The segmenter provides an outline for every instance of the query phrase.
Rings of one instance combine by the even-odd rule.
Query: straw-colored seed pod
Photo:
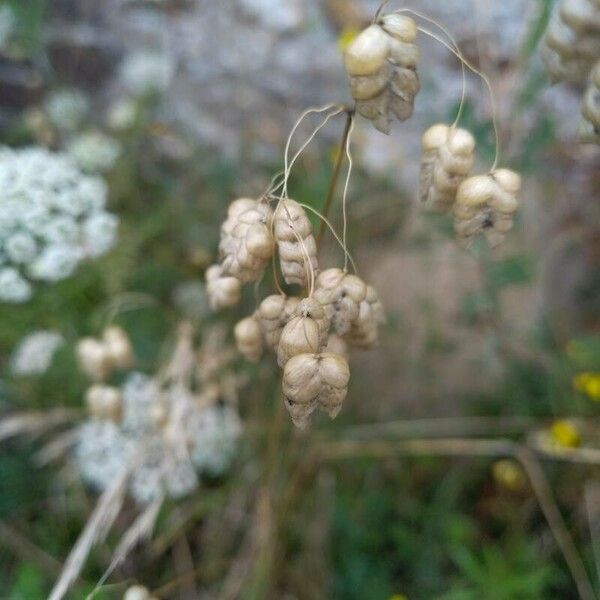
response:
[[[241,283],[237,278],[230,276],[224,276],[221,265],[213,265],[206,270],[205,279],[206,277],[206,289],[210,305],[213,310],[218,310],[225,307],[230,307],[235,305],[240,301],[241,295]]]
[[[274,221],[274,227],[275,239],[277,243],[282,273],[287,284],[298,284],[306,287],[309,281],[310,271],[316,272],[318,267],[317,258],[317,248],[311,224],[303,208],[292,199],[282,200],[275,212]]]
[[[429,128],[422,137],[422,155],[420,173],[420,199],[426,208],[435,212],[446,213],[454,204],[458,187],[468,175],[474,163],[475,140],[471,133],[464,129],[450,127],[444,124],[436,124]]]
[[[334,330],[339,335],[345,335],[359,315],[360,303],[366,299],[367,286],[358,276],[349,274],[338,268],[330,268],[320,273],[316,281],[314,297],[324,308]]]
[[[306,298],[299,302],[291,318],[282,330],[277,352],[278,366],[283,367],[291,357],[304,353],[319,353],[327,343],[329,327],[329,320],[323,307],[313,298]]]
[[[240,215],[256,205],[256,200],[249,198],[239,198],[230,203],[227,213],[227,219],[221,224],[219,251],[222,256],[232,253],[232,246],[233,242],[232,237],[233,231],[239,222]]]
[[[122,412],[122,397],[119,389],[111,386],[96,384],[87,389],[85,398],[88,411],[94,417],[99,419],[110,420],[117,422],[120,420]]]
[[[155,596],[152,596],[148,589],[141,585],[135,585],[128,588],[123,596],[123,600],[157,600]]]
[[[413,20],[407,16],[395,14],[385,15],[376,23],[365,29],[347,48],[344,55],[346,69],[350,78],[350,88],[358,113],[372,121],[377,129],[387,134],[390,130],[390,121],[394,115],[399,121],[404,121],[412,115],[415,97],[420,87],[416,69],[419,58],[419,50],[416,44],[417,29]]]
[[[282,384],[286,407],[295,425],[303,430],[308,425],[310,416],[319,407],[328,413],[331,418],[335,418],[341,409],[343,401],[346,395],[350,374],[348,363],[344,357],[331,353],[316,354],[312,353],[303,353],[295,356],[288,361],[284,369]]]
[[[130,340],[124,330],[117,326],[110,326],[104,330],[102,338],[112,367],[119,369],[128,369],[133,365],[134,359],[133,351]]]
[[[255,281],[259,278],[265,266],[272,255],[274,246],[271,231],[272,210],[267,202],[259,201],[248,201],[248,199],[241,199],[234,202],[234,210],[230,210],[227,220],[222,227],[220,249],[223,270],[223,274],[234,276],[243,283]]]
[[[282,295],[271,295],[264,299],[261,303],[257,311],[257,315],[264,335],[266,345],[272,350],[276,351],[280,340],[282,331],[287,322],[290,320],[300,301],[299,297],[289,297]]]
[[[581,112],[582,116],[578,132],[578,137],[581,142],[600,144],[600,59],[591,72],[588,86],[583,98],[582,107]]]
[[[544,37],[544,42],[542,50],[542,57],[548,73],[553,83],[564,80],[574,83],[581,83],[585,81],[593,64],[600,55],[600,3],[596,0],[562,0],[552,16]]]
[[[376,345],[378,341],[378,333],[379,325],[385,321],[385,315],[383,307],[379,299],[375,289],[371,286],[367,284],[366,297],[360,304],[358,317],[354,321],[350,330],[344,338],[348,343],[351,346],[363,349],[369,349]]]
[[[90,377],[95,380],[101,381],[107,377],[111,370],[111,361],[107,346],[103,343],[95,338],[88,337],[80,340],[77,345],[76,349],[76,353],[81,369]]]
[[[457,191],[457,198],[454,207],[454,228],[460,238],[469,238],[483,232],[492,246],[496,245],[504,239],[505,235],[512,227],[514,214],[518,207],[517,195],[521,186],[521,177],[516,173],[507,169],[498,169],[487,174],[470,177],[461,184]]]
[[[262,356],[264,348],[264,336],[260,321],[256,314],[243,319],[237,323],[234,329],[234,334],[238,350],[246,359],[252,362],[258,362]]]

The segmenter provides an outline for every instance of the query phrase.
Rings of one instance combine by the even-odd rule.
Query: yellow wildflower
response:
[[[492,467],[492,471],[494,478],[498,484],[511,491],[520,491],[525,487],[526,479],[522,469],[516,461],[509,459],[503,459],[495,462]]]
[[[585,394],[593,400],[596,401],[600,401],[600,373],[594,372],[584,372],[577,375],[573,378],[573,385],[574,389]]]
[[[339,49],[344,52],[347,48],[357,36],[360,32],[359,30],[353,27],[345,27],[340,33],[337,41]]]
[[[552,441],[557,445],[564,448],[573,448],[579,446],[581,443],[581,436],[576,426],[572,421],[566,420],[557,420],[552,425],[550,431]]]

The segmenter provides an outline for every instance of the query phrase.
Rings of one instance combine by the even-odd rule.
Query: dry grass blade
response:
[[[34,455],[34,462],[37,467],[42,467],[47,465],[64,457],[71,448],[77,443],[78,437],[78,432],[76,428],[59,434],[47,443],[43,445],[41,449]]]
[[[133,549],[142,541],[149,538],[153,532],[159,512],[163,502],[163,498],[159,497],[147,506],[143,512],[138,516],[124,534],[114,552],[111,563],[97,584],[90,597],[102,586],[112,573],[126,558]]]
[[[68,557],[61,574],[50,595],[48,600],[61,600],[80,573],[91,550],[97,542],[104,540],[121,509],[124,499],[131,469],[125,469],[121,476],[114,481],[112,485],[105,490],[101,496],[84,529]]]
[[[41,434],[55,427],[63,425],[72,422],[81,416],[81,412],[70,409],[59,408],[54,410],[35,412],[20,413],[8,416],[0,421],[0,442],[19,435],[32,434]]]

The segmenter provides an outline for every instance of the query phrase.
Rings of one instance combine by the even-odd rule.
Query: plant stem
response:
[[[349,133],[354,113],[354,109],[347,108],[346,111],[346,119],[344,128],[338,149],[336,158],[329,183],[327,192],[322,211],[322,215],[326,220],[332,205],[338,179],[340,174]],[[317,236],[317,248],[321,248],[321,244],[326,228],[326,223],[322,219]]]

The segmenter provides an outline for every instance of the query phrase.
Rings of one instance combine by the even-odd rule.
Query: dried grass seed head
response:
[[[91,416],[96,418],[119,422],[121,418],[123,405],[121,391],[116,387],[99,384],[93,384],[86,392],[85,399],[87,408]]]
[[[581,142],[600,144],[600,60],[598,60],[591,72],[588,85],[583,98],[581,112],[581,119],[578,132],[578,137]]]
[[[285,296],[280,294],[269,296],[262,301],[257,311],[257,316],[260,322],[265,339],[266,345],[272,350],[276,351],[280,340],[282,331],[287,322],[290,320],[300,301],[300,298],[292,296]]]
[[[600,55],[600,3],[596,0],[563,0],[553,13],[545,35],[542,51],[542,58],[549,76],[553,82],[566,81],[573,83],[582,83],[587,77],[593,64]]]
[[[299,302],[291,318],[285,326],[282,331],[277,352],[278,365],[283,368],[292,356],[305,353],[318,353],[326,346],[330,322],[325,310],[315,298],[305,298]]]
[[[234,276],[244,284],[259,279],[265,266],[272,255],[274,245],[271,230],[271,222],[273,214],[268,202],[260,200],[250,200],[243,198],[233,202],[226,221],[222,227],[220,248],[221,262],[224,274]]]
[[[83,372],[93,379],[100,381],[106,378],[109,374],[111,370],[111,362],[108,350],[105,344],[99,340],[91,337],[86,337],[79,341],[76,348],[76,353],[79,364]]]
[[[405,15],[389,14],[381,17],[378,22],[371,25],[358,35],[345,51],[345,66],[350,78],[350,88],[358,113],[373,122],[376,128],[386,134],[390,133],[390,122],[393,115],[401,122],[413,115],[414,99],[420,88],[420,84],[416,69],[419,58],[419,50],[416,44],[417,30],[415,22]]]
[[[483,232],[486,236],[490,245],[494,246],[503,241],[506,233],[512,228],[514,215],[518,207],[517,195],[521,187],[521,176],[515,172],[507,169],[497,169],[487,174],[469,177],[459,187],[457,191],[457,198],[454,208],[454,228],[460,238],[469,238]]]
[[[358,318],[353,322],[349,331],[344,337],[350,346],[366,350],[375,346],[378,342],[378,335],[379,325],[385,321],[385,313],[376,291],[372,286],[367,284],[366,297],[360,304]]]
[[[214,310],[218,310],[238,304],[241,298],[241,284],[240,280],[232,276],[224,275],[221,265],[212,265],[206,271],[205,277],[206,279],[206,289],[210,307]]]
[[[340,412],[346,394],[350,375],[349,367],[345,358],[339,355],[331,353],[307,353],[297,355],[290,359],[285,366],[282,383],[285,404],[294,424],[303,430],[308,424],[310,416],[317,408],[323,408],[332,419]]]
[[[135,585],[128,588],[123,596],[123,600],[157,600],[156,596],[152,596],[148,589],[141,585]]]
[[[349,274],[338,268],[330,268],[320,273],[316,281],[315,298],[324,308],[334,330],[339,335],[345,335],[359,316],[360,304],[366,299],[367,286],[358,276]]]
[[[429,128],[422,137],[422,154],[420,172],[420,188],[419,193],[420,199],[426,208],[435,212],[446,213],[454,204],[458,187],[470,172],[474,162],[475,139],[471,133],[464,129],[457,128],[442,124],[436,124]]]
[[[239,351],[245,358],[251,362],[258,362],[263,355],[264,347],[264,335],[260,320],[256,313],[251,316],[244,318],[235,325],[234,332],[237,347]]]
[[[317,253],[317,246],[313,231],[312,225],[303,207],[293,200],[285,199],[280,202],[275,212],[274,221],[274,232],[279,254],[281,270],[287,284],[297,284],[307,288],[310,282],[309,278],[311,274],[316,272],[318,268]]]
[[[102,340],[106,347],[111,364],[116,368],[121,369],[128,369],[134,364],[134,355],[131,343],[126,333],[121,327],[115,326],[110,326],[103,331]]]

